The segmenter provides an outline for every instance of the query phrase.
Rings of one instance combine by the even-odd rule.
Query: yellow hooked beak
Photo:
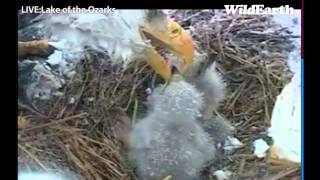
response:
[[[183,63],[182,63],[180,68],[179,69],[183,72],[185,71],[188,66],[192,63],[193,55],[194,52],[192,38],[189,32],[184,29],[176,22],[170,19],[169,24],[170,39],[168,43],[172,48],[174,53],[182,57],[183,59]]]
[[[168,83],[172,75],[172,66],[175,66],[180,73],[184,73],[185,71],[192,62],[193,55],[194,51],[193,46],[192,39],[191,35],[176,22],[174,20],[167,18],[165,22],[155,22],[157,23],[152,22],[143,26],[140,30],[142,38],[146,39],[145,35],[147,34],[152,36],[152,39],[160,44],[162,48],[166,48],[173,54],[179,58],[178,63],[171,63],[169,59],[166,59],[159,54],[153,47],[147,48],[145,50],[145,54],[148,58],[147,63],[154,69],[156,73],[163,77]]]

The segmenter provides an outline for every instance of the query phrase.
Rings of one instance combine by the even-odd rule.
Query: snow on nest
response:
[[[59,91],[61,87],[65,84],[66,80],[72,77],[75,73],[74,69],[76,64],[81,58],[82,54],[77,54],[77,55],[63,51],[56,51],[49,56],[45,63],[43,62],[34,61],[36,64],[33,69],[32,76],[32,81],[27,87],[26,91],[28,98],[43,99],[49,99],[53,96],[62,94]],[[29,62],[25,59],[25,63]]]
[[[55,174],[44,173],[19,173],[18,178],[18,180],[67,180],[63,177]]]
[[[254,141],[254,153],[258,158],[262,158],[265,157],[266,153],[266,152],[269,148],[268,144],[262,139],[258,139]]]

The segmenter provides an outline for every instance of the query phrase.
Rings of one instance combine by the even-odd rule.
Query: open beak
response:
[[[151,47],[147,47],[146,49],[145,47],[144,53],[148,59],[148,64],[152,67],[154,71],[158,74],[167,82],[170,80],[172,75],[171,70],[171,64],[164,59],[155,49]]]
[[[163,77],[168,83],[172,75],[171,70],[173,65],[180,73],[184,73],[188,67],[192,63],[194,48],[193,50],[193,45],[191,35],[176,22],[172,19],[166,18],[165,22],[164,21],[158,22],[152,22],[146,23],[146,25],[140,28],[140,32],[143,39],[148,39],[152,41],[157,43],[157,45],[170,51],[171,54],[177,57],[174,63],[168,58],[161,56],[157,50],[151,46],[150,48],[146,48],[145,55],[147,56],[149,65],[154,69],[156,73]],[[164,24],[168,25],[164,27]],[[145,38],[147,34],[148,38]],[[152,45],[155,44],[151,42]]]

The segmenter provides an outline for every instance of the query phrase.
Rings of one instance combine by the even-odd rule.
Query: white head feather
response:
[[[134,54],[140,54],[146,45],[142,40],[139,33],[139,26],[145,22],[145,10],[117,10],[109,14],[72,14],[68,13],[62,14],[43,14],[37,19],[40,19],[38,25],[44,26],[46,31],[50,31],[53,36],[50,38],[54,41],[63,41],[63,43],[57,43],[53,42],[52,45],[61,47],[62,49],[72,51],[82,51],[86,46],[98,51],[107,51],[111,57],[112,60],[118,63],[122,63],[127,64]]]

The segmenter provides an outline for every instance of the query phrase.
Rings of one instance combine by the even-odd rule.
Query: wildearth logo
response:
[[[227,14],[237,14],[235,13],[244,14],[283,14],[293,14],[294,12],[294,8],[293,8],[288,5],[286,5],[274,8],[266,7],[263,6],[265,5],[253,5],[250,7],[247,6],[249,5],[225,5],[225,7]]]

